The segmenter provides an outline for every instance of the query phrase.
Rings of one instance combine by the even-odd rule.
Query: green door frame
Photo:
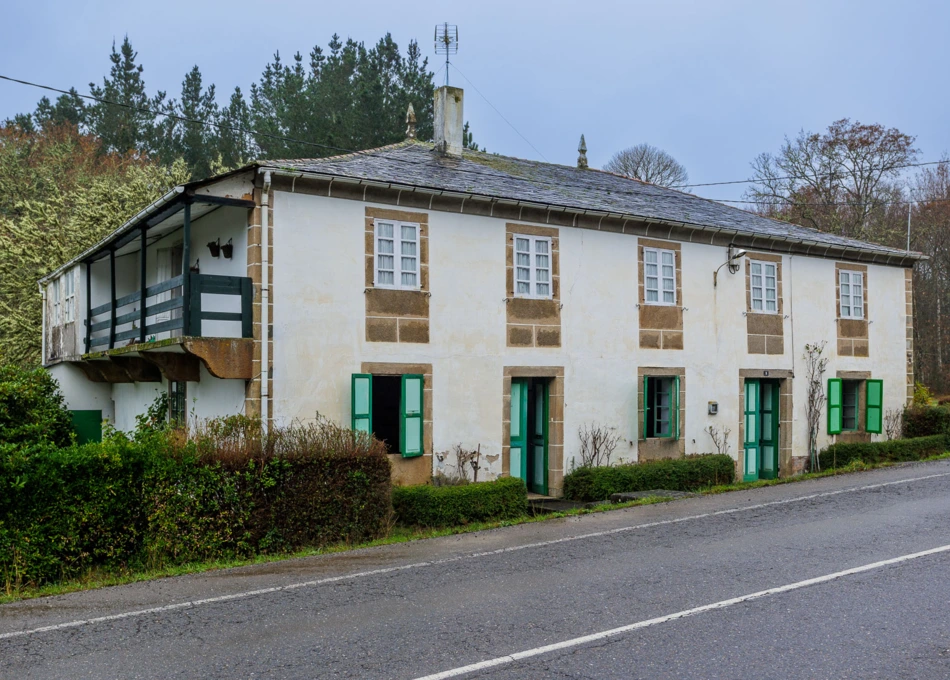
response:
[[[509,472],[510,476],[519,478],[528,483],[527,457],[528,435],[528,378],[512,378],[510,400],[510,437]]]

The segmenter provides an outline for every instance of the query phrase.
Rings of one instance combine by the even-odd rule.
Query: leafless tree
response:
[[[902,168],[915,161],[920,151],[913,147],[916,138],[877,124],[867,125],[843,119],[831,124],[824,134],[801,131],[794,140],[787,139],[777,154],[763,153],[752,162],[754,184],[745,196],[758,203],[760,212],[823,231],[867,240],[886,241],[887,234],[877,233],[874,228],[887,225],[887,211],[907,212],[895,200],[900,201],[902,194],[898,181]]]
[[[615,429],[593,423],[589,425],[582,425],[578,430],[581,447],[581,467],[592,467],[610,464],[610,458],[620,440],[620,436],[616,434]]]
[[[730,446],[728,440],[732,430],[726,426],[721,433],[718,428],[717,428],[710,424],[704,431],[709,434],[714,443],[718,454],[728,454]]]
[[[825,340],[818,343],[806,344],[803,358],[805,362],[806,394],[806,420],[808,427],[808,448],[811,466],[811,471],[815,472],[819,470],[817,443],[826,397],[824,392],[823,377],[827,367],[828,359],[823,354],[826,344]]]
[[[884,430],[888,441],[901,438],[903,427],[903,409],[888,409],[885,414],[884,421]]]
[[[669,187],[685,185],[689,180],[688,174],[684,166],[667,153],[651,145],[643,143],[617,152],[607,163],[603,168],[607,171],[633,178],[660,186]]]

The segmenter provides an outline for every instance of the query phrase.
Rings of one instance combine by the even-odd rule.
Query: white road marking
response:
[[[646,523],[509,547],[392,567],[370,570],[281,586],[272,587],[166,605],[92,618],[77,620],[19,631],[0,633],[0,640],[138,617],[269,594],[289,591],[426,567],[443,565],[468,559],[486,557],[581,540],[606,536],[707,518],[744,512],[854,492],[870,490],[931,479],[950,476],[949,472],[825,492],[671,519]]]
[[[950,544],[935,548],[885,560],[745,595],[646,620],[596,633],[483,661],[434,674],[421,677],[415,680],[444,680],[511,663],[533,657],[615,637],[633,631],[707,612],[766,597],[796,590],[919,558],[950,551]]]

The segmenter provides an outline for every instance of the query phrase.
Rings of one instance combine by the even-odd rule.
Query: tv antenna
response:
[[[445,86],[449,85],[449,74],[450,56],[458,53],[458,32],[457,25],[451,25],[447,23],[435,25],[435,33],[434,37],[436,54],[445,54],[446,60]]]

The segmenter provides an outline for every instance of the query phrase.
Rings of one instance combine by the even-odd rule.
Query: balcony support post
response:
[[[116,302],[117,297],[116,290],[116,278],[115,255],[114,247],[109,250],[110,256],[110,319],[109,342],[109,349],[115,348],[116,334],[116,315],[117,317]]]
[[[146,262],[147,240],[147,226],[143,225],[141,228],[140,277],[140,299],[139,342],[144,343],[146,339],[146,281],[147,267]]]
[[[191,300],[190,261],[191,229],[191,202],[186,202],[184,206],[183,227],[183,240],[182,255],[183,259],[182,268],[183,277],[182,286],[183,307],[182,311],[182,336],[187,337],[191,334],[191,313],[190,304]]]

